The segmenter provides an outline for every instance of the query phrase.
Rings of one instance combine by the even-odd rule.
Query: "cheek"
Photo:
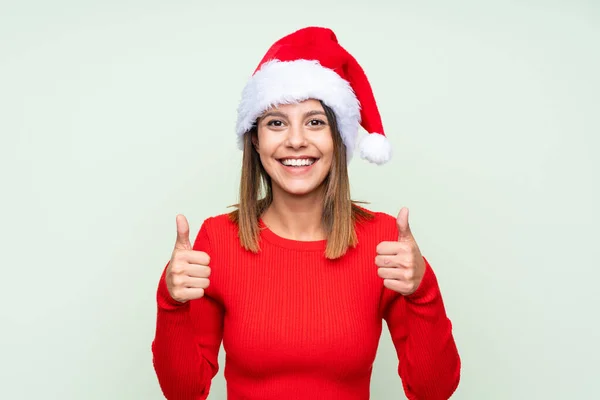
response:
[[[328,170],[330,169],[333,162],[333,157],[334,153],[333,144],[329,144],[329,146],[321,148],[323,165]]]
[[[333,156],[334,146],[333,141],[331,137],[331,135],[327,135],[318,139],[315,143],[321,153],[324,159],[325,158],[326,158],[330,160]]]
[[[258,146],[257,151],[263,161],[264,161],[268,158],[273,155],[275,151],[280,144],[272,135],[268,135],[264,134],[263,135],[259,134],[258,137]]]

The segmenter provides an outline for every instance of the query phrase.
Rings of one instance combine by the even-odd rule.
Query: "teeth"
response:
[[[308,166],[313,164],[315,160],[311,159],[285,159],[281,160],[282,164],[288,166]]]

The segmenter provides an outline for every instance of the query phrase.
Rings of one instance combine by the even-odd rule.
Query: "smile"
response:
[[[293,158],[283,158],[285,159],[280,159],[279,162],[285,166],[294,167],[298,167],[309,166],[313,164],[318,160],[314,158],[301,158],[297,159]]]

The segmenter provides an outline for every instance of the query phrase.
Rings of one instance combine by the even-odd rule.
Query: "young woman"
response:
[[[243,155],[239,205],[234,212],[206,219],[192,245],[185,216],[178,215],[176,246],[159,282],[156,332],[152,347],[154,367],[164,395],[171,400],[207,399],[213,378],[219,369],[218,352],[222,342],[226,353],[225,371],[228,399],[324,399],[369,400],[371,375],[384,319],[391,334],[399,362],[398,373],[408,399],[449,399],[460,381],[460,360],[435,274],[421,252],[410,229],[406,207],[396,217],[362,208],[351,201],[347,165],[353,155],[359,124],[369,133],[360,144],[361,157],[381,165],[392,155],[368,81],[358,63],[338,43],[332,30],[312,27],[299,30],[277,41],[264,57],[243,92],[236,132]]]

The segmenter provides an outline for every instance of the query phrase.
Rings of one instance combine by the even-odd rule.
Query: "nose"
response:
[[[303,147],[306,147],[308,143],[304,130],[302,126],[298,126],[292,125],[288,130],[285,145],[294,149],[299,149]]]

